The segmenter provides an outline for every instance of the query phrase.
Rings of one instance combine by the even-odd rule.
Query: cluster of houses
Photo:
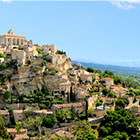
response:
[[[23,110],[21,109],[17,110],[13,110],[12,114],[7,110],[0,110],[0,113],[2,117],[6,127],[7,126],[10,124],[10,115],[13,115],[15,123],[16,122],[18,122],[26,119],[26,112],[29,111],[32,111],[32,115],[31,113],[32,118],[36,118],[34,117],[39,116],[43,118],[47,116],[48,117],[54,113],[55,113],[56,110],[67,109],[71,109],[72,106],[75,107],[76,110],[80,113],[82,113],[84,111],[85,107],[82,103],[78,102],[78,103],[60,104],[57,104],[53,105],[52,109],[50,110],[39,110],[35,109],[35,110],[32,108]],[[29,136],[27,134],[27,129],[21,129],[19,134],[16,129],[17,128],[7,128],[8,133],[9,133],[13,140],[28,139],[29,139]],[[37,138],[36,140],[38,140]]]
[[[67,96],[72,92],[77,96],[75,96],[77,103],[59,104],[53,104],[53,105],[50,111],[44,110],[33,109],[32,117],[39,116],[43,118],[52,114],[57,110],[65,109],[69,109],[73,106],[81,114],[85,109],[85,102],[83,102],[83,99],[87,99],[88,105],[88,109],[94,110],[94,115],[97,117],[103,117],[106,113],[107,110],[114,110],[115,105],[105,108],[103,104],[107,102],[112,102],[116,100],[114,98],[102,97],[99,95],[90,95],[88,90],[93,88],[93,85],[98,85],[99,81],[101,84],[101,89],[105,87],[106,88],[115,93],[116,97],[121,96],[129,100],[130,104],[129,104],[128,108],[130,108],[134,115],[140,116],[140,107],[138,103],[139,102],[133,103],[133,98],[125,95],[128,89],[124,88],[120,86],[114,86],[114,79],[109,77],[103,78],[99,80],[99,73],[90,73],[80,67],[74,67],[72,66],[70,58],[67,58],[66,54],[62,52],[63,53],[58,53],[57,49],[55,45],[44,45],[40,46],[33,44],[32,40],[27,41],[25,37],[19,35],[15,35],[13,31],[9,29],[8,33],[0,36],[0,53],[4,54],[7,58],[0,58],[0,62],[7,61],[17,60],[18,64],[25,66],[23,67],[18,67],[17,74],[13,74],[11,77],[11,82],[15,87],[18,94],[23,93],[23,91],[28,94],[33,93],[38,90],[37,87],[43,88],[42,87],[41,83],[45,83],[54,93],[52,94],[61,96],[61,94],[66,94],[65,99],[63,100],[67,100]],[[51,75],[47,76],[43,76],[43,81],[40,75],[42,75],[46,68],[40,64],[44,61],[40,57],[46,54],[50,56],[51,60],[51,64],[48,64],[52,70],[52,66],[59,69],[56,75]],[[21,133],[18,135],[16,128],[7,128],[8,134],[9,132],[14,140],[25,139],[29,139],[27,133],[27,129],[21,129]],[[14,108],[13,113],[14,121],[16,122],[21,121],[26,119],[25,112],[29,109],[22,110],[20,107],[18,110]],[[31,75],[30,68],[26,65],[30,59],[32,66],[38,66],[42,67],[42,73],[38,76]],[[0,114],[1,114],[6,126],[10,124],[10,114],[8,110],[0,110]],[[95,102],[102,99],[103,103],[100,107],[96,108],[95,106]],[[61,135],[67,135],[68,132],[60,131]],[[37,80],[33,79],[35,76]],[[33,86],[38,85],[39,86]]]
[[[6,61],[17,60],[19,64],[23,65],[27,64],[28,61],[34,59],[38,56],[42,56],[44,54],[50,54],[51,60],[53,65],[65,70],[71,67],[71,63],[70,59],[65,56],[67,55],[61,54],[57,54],[57,49],[55,45],[44,45],[40,46],[33,44],[32,40],[28,41],[27,41],[25,37],[20,35],[15,35],[13,31],[11,30],[9,30],[8,33],[4,34],[5,35],[0,35],[0,53],[5,54],[6,56]],[[2,62],[5,60],[2,58],[0,60]]]

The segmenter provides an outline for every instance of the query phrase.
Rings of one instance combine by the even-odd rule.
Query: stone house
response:
[[[135,115],[135,116],[139,116],[140,118],[140,106],[139,105],[135,105],[133,106],[129,109],[133,112],[131,113]]]
[[[42,110],[34,110],[33,112],[33,116],[39,116],[43,118],[47,116],[49,116],[54,113],[52,111]]]
[[[46,54],[56,54],[57,50],[56,45],[44,45],[41,47],[45,55]]]
[[[33,56],[38,56],[38,51],[36,50],[36,46],[33,44],[31,40],[30,40],[25,47],[25,49],[27,61],[32,59],[35,57]]]
[[[59,88],[60,92],[63,91],[66,93],[70,93],[70,90],[71,84],[68,80],[67,82],[61,83],[59,84]]]
[[[14,116],[15,122],[21,121],[25,119],[25,115],[23,110],[13,110],[13,114]]]
[[[73,91],[76,95],[76,99],[78,100],[83,99],[83,95],[87,94],[87,89],[82,89],[84,88],[74,86]]]
[[[97,75],[99,74],[82,74],[80,77],[83,82],[88,81],[92,82],[94,78],[96,80],[97,80],[99,76]]]
[[[83,106],[81,102],[76,102],[78,103],[74,103],[62,104],[53,104],[52,109],[54,111],[60,109],[60,110],[63,109],[71,109],[72,105],[79,113],[82,113],[84,111],[85,107],[84,104]]]
[[[70,132],[62,130],[60,130],[58,131],[49,138],[49,140],[53,139],[51,138],[56,138],[56,135],[58,135],[62,137],[67,137],[73,139],[74,139],[74,134],[73,136]]]
[[[140,106],[132,106],[131,109],[132,112],[135,113],[140,113]]]
[[[107,78],[102,78],[101,81],[104,86],[109,87],[114,85],[114,79],[109,77],[105,77]]]
[[[93,95],[89,97],[88,100],[88,109],[93,109],[94,107],[95,102],[98,100],[98,95]]]
[[[69,72],[68,75],[70,82],[74,85],[76,85],[78,83],[79,79],[77,75],[75,73]]]
[[[26,134],[16,134],[15,138],[13,139],[16,140],[29,140],[30,139],[28,135]]]
[[[0,110],[0,113],[6,126],[10,123],[10,119],[9,112],[8,110]]]
[[[111,92],[114,92],[117,97],[119,96],[123,96],[127,93],[125,92],[128,92],[128,89],[118,86],[114,86],[111,88]]]
[[[51,56],[52,64],[57,67],[63,70],[67,70],[72,67],[71,62],[71,60],[64,55],[62,54],[52,54]]]
[[[17,131],[15,128],[7,128],[7,131],[13,139],[16,137]],[[20,132],[22,134],[26,134],[27,133],[27,129],[21,129]]]
[[[24,50],[20,50],[17,48],[16,48],[12,50],[12,55],[11,53],[12,59],[13,60],[17,60],[18,63],[22,65],[25,65],[26,61],[26,52]]]

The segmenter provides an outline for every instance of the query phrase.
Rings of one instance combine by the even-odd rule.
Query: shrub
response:
[[[31,110],[27,110],[29,111],[25,111],[25,116],[28,117],[32,115],[33,113],[33,111]]]
[[[54,114],[52,114],[49,118],[47,117],[44,118],[43,121],[42,125],[48,128],[51,128],[58,122]]]
[[[56,54],[64,54],[66,57],[66,52],[62,51],[64,50],[60,51],[62,50],[57,50]]]
[[[38,48],[37,49],[36,48],[37,52],[43,54],[43,53],[42,49]]]
[[[90,67],[88,67],[85,69],[89,72],[93,73],[94,71],[94,69]]]
[[[103,87],[102,92],[105,96],[109,93],[109,90],[106,88],[104,88]]]
[[[39,104],[39,108],[42,109],[46,109],[47,108],[45,104]]]
[[[27,134],[29,137],[33,137],[38,136],[39,133],[37,132],[27,132]]]

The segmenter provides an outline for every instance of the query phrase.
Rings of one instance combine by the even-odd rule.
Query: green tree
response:
[[[129,101],[127,99],[120,97],[118,97],[118,100],[116,102],[116,106],[122,107],[123,108],[129,104]]]
[[[109,70],[105,70],[104,73],[104,74],[109,76],[110,77],[114,76],[114,73],[113,72]]]
[[[56,118],[55,114],[52,114],[49,118],[47,117],[44,118],[43,121],[42,125],[48,128],[51,128],[58,122]]]
[[[74,120],[78,118],[79,118],[79,116],[78,112],[75,108],[75,107],[72,106],[70,110],[71,112],[71,119]]]
[[[109,93],[109,90],[106,88],[104,88],[103,87],[102,92],[105,96]]]
[[[101,71],[100,69],[95,69],[94,71],[95,73],[99,73],[100,75]]]
[[[139,132],[138,127],[139,123],[137,118],[132,115],[130,110],[125,110],[119,107],[118,107],[114,110],[116,111],[108,111],[106,117],[105,115],[101,122],[98,130],[99,134],[99,138],[102,138],[104,140],[111,140],[111,138],[113,139],[122,140],[126,140],[128,137],[131,140],[133,140],[133,137],[139,136],[140,133]]]
[[[6,140],[10,140],[10,137],[8,133],[6,128],[5,128],[3,120],[1,114],[0,117],[0,136],[2,139],[3,140],[3,139]]]
[[[86,121],[82,121],[84,122],[79,122],[78,125],[74,126],[72,129],[71,133],[75,136],[75,140],[96,140],[95,133],[91,127],[91,125]]]
[[[10,91],[6,91],[3,96],[4,100],[5,101],[9,99],[10,97],[11,99],[11,92]]]
[[[115,97],[115,93],[113,92],[109,92],[108,95],[108,97],[113,98]]]
[[[71,122],[70,121],[72,118],[70,110],[66,109],[60,109],[62,110],[57,110],[56,112],[56,116],[57,120],[61,123],[67,122]]]
[[[91,73],[95,72],[93,71],[95,70],[91,67],[87,67],[86,70]]]
[[[40,128],[43,122],[43,119],[42,118],[37,116],[34,121],[34,125],[37,127],[39,131],[39,135],[41,136],[41,128]]]
[[[20,132],[20,130],[24,127],[26,123],[23,121],[19,121],[17,122],[16,123],[16,129],[19,134]]]

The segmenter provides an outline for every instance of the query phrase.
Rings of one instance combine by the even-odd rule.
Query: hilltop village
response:
[[[116,76],[111,71],[107,70],[102,73],[99,69],[95,70],[89,67],[85,68],[79,64],[72,64],[70,58],[68,58],[66,52],[57,49],[56,45],[42,45],[34,44],[32,40],[28,41],[24,36],[14,34],[13,30],[9,30],[6,34],[0,36],[0,112],[1,116],[0,120],[3,121],[3,125],[5,135],[4,139],[21,140],[19,139],[44,140],[84,140],[88,139],[93,140],[104,138],[109,135],[114,134],[113,137],[115,138],[120,135],[115,135],[115,130],[107,130],[108,126],[103,121],[107,115],[109,115],[108,111],[117,112],[117,107],[121,107],[124,109],[129,109],[134,117],[140,117],[140,88],[135,81],[128,79],[123,79],[122,77]],[[123,140],[125,140],[124,136],[136,140],[140,137],[139,120],[137,124],[133,117],[135,124],[135,130],[131,133],[125,133],[128,135],[121,135]],[[91,128],[86,128],[90,133],[87,138],[85,138],[88,132],[80,132],[77,130],[87,126]],[[132,125],[128,132],[131,132],[131,128],[134,129]],[[122,132],[118,130],[117,133]],[[88,122],[84,121],[88,119]],[[129,121],[128,124],[132,122]],[[115,140],[122,139],[119,138]]]

